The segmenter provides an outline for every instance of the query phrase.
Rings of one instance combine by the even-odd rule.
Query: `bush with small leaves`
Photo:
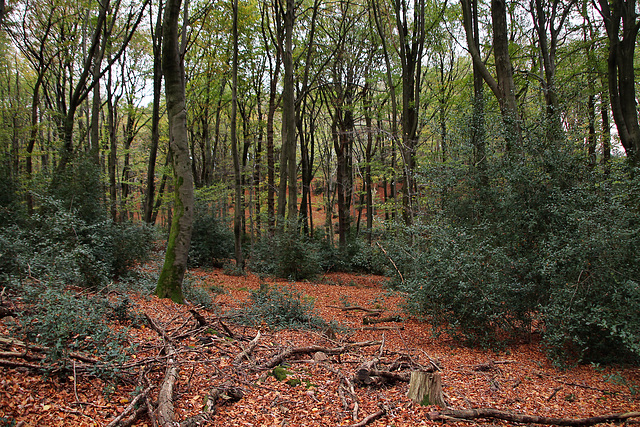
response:
[[[98,357],[103,362],[94,368],[94,374],[107,378],[114,373],[115,365],[125,360],[132,351],[124,333],[114,331],[107,322],[113,311],[107,299],[98,296],[80,295],[55,289],[48,289],[40,292],[31,292],[27,300],[28,308],[21,317],[16,332],[24,337],[25,341],[47,347],[47,357],[44,368],[50,370],[69,369],[72,365],[70,353],[81,352]]]
[[[223,221],[216,217],[213,213],[202,207],[198,207],[194,218],[192,236],[189,253],[188,261],[191,266],[198,267],[221,267],[227,259],[233,256],[234,244],[234,239],[232,231],[225,225]]]
[[[61,286],[70,285],[94,288],[102,287],[111,279],[123,276],[138,262],[146,260],[156,233],[152,227],[128,223],[117,224],[107,220],[91,224],[87,224],[72,211],[67,210],[60,201],[46,197],[41,199],[41,209],[21,227],[15,226],[0,228],[0,246],[3,250],[0,254],[0,275],[10,275],[18,277],[28,277],[46,283],[51,286]]]
[[[297,291],[289,287],[284,287],[278,286],[272,287],[263,283],[258,290],[250,292],[250,302],[240,310],[243,316],[241,318],[253,325],[259,325],[263,322],[271,326],[278,328],[321,328],[327,326],[323,319],[313,314],[314,306],[313,300],[305,298]]]
[[[192,275],[186,274],[182,285],[182,289],[185,299],[191,303],[208,309],[213,306],[213,301],[210,294],[205,288],[203,281]]]
[[[313,278],[322,272],[320,254],[316,245],[311,239],[292,232],[281,232],[272,237],[266,236],[254,245],[249,264],[252,270],[261,274],[293,280],[300,280]]]

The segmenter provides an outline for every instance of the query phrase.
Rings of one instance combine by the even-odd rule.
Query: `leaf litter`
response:
[[[407,398],[408,383],[399,381],[376,386],[354,385],[352,379],[358,367],[368,360],[406,360],[423,365],[436,364],[441,370],[444,396],[448,406],[455,409],[491,408],[533,415],[578,418],[640,410],[640,367],[580,365],[563,371],[551,364],[536,340],[512,345],[499,350],[466,348],[443,336],[434,337],[430,325],[402,314],[402,297],[386,290],[383,277],[332,272],[313,282],[280,282],[314,302],[315,313],[334,326],[327,330],[314,329],[304,330],[277,329],[265,324],[246,326],[226,313],[243,305],[265,280],[253,275],[231,276],[218,269],[190,271],[205,289],[214,286],[225,291],[212,293],[213,305],[210,310],[191,305],[180,305],[148,295],[129,294],[134,307],[155,321],[175,342],[179,373],[173,401],[176,420],[185,420],[200,413],[212,404],[212,390],[217,390],[215,410],[204,425],[219,426],[331,426],[352,425],[385,408],[384,415],[368,424],[372,426],[415,426],[441,423],[429,420],[429,414],[439,408],[419,405]],[[9,353],[25,350],[5,345],[0,348],[0,425],[33,426],[108,426],[127,409],[144,384],[149,385],[148,402],[155,402],[165,373],[166,356],[163,352],[164,339],[153,327],[145,326],[128,329],[129,338],[139,349],[128,361],[128,368],[117,381],[110,383],[83,373],[44,374],[19,364],[22,358],[11,358]],[[314,354],[300,353],[284,361],[285,380],[278,380],[271,369],[257,368],[286,349],[314,346],[330,349],[355,343],[378,343],[316,358]],[[396,321],[362,324],[365,318],[375,319],[375,312]],[[151,426],[154,422],[144,413],[130,425]],[[238,363],[237,358],[260,332],[254,348]],[[479,420],[481,425],[509,424],[505,421]],[[205,318],[206,326],[199,325],[190,309]],[[8,336],[8,328],[0,321],[0,334]],[[469,422],[447,420],[448,425],[465,425]],[[114,322],[114,330],[127,326]],[[241,397],[233,396],[234,389]]]

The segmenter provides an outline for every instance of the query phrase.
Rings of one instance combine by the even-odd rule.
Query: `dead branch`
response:
[[[381,405],[381,409],[378,411],[366,417],[358,423],[352,424],[348,427],[362,427],[367,425],[373,422],[386,415],[388,411],[385,407]]]
[[[274,368],[290,357],[303,354],[312,354],[320,351],[326,354],[342,354],[352,349],[357,348],[380,345],[381,341],[368,341],[364,342],[347,344],[343,346],[334,348],[328,348],[315,345],[306,347],[290,348],[283,351],[257,367],[256,370],[264,370]]]
[[[128,406],[124,409],[122,413],[113,419],[106,427],[113,427],[117,425],[126,417],[134,411],[138,402],[146,396],[152,387],[148,387],[135,397]]]
[[[198,323],[198,327],[205,327],[209,325],[209,324],[205,318],[198,312],[194,309],[190,309],[189,312],[191,313]]]
[[[243,351],[235,357],[234,361],[234,365],[239,365],[245,357],[247,360],[255,348],[261,336],[261,335],[260,331],[258,331],[255,337]]]
[[[387,252],[382,246],[379,242],[376,242],[379,247],[385,255],[390,261],[399,275],[399,276],[401,279],[402,285],[405,282],[402,274],[393,260],[388,254]]]
[[[123,419],[119,422],[118,427],[130,427],[134,425],[139,418],[141,418],[144,413],[147,412],[147,408],[144,406],[140,406],[129,416]]]
[[[354,378],[357,383],[364,385],[370,385],[376,381],[376,379],[372,378],[371,372],[376,370],[376,366],[379,361],[376,357],[374,359],[366,361],[361,364],[356,371],[355,378]]]
[[[392,322],[403,322],[404,318],[400,316],[387,316],[389,317],[379,318],[363,317],[363,324],[365,325],[381,323]]]
[[[145,317],[151,328],[163,338],[167,341],[171,341],[171,337],[152,319],[149,315],[145,313]]]
[[[12,337],[4,336],[0,336],[0,344],[7,346],[14,346],[23,347],[27,350],[33,350],[39,352],[46,352],[50,350],[49,347],[44,346],[35,344],[27,343]],[[67,357],[74,359],[84,362],[94,364],[100,363],[100,360],[80,353],[74,352],[69,352]],[[13,355],[10,357],[17,357],[28,358],[28,356],[23,356]]]
[[[31,369],[36,371],[41,369],[41,365],[24,362],[17,362],[4,359],[0,359],[0,366],[4,366],[12,368],[19,368],[19,367]]]
[[[162,382],[158,396],[158,410],[157,408],[158,421],[162,427],[172,427],[175,425],[174,420],[175,419],[173,403],[173,392],[174,386],[178,378],[178,373],[179,369],[175,359],[175,351],[172,344],[170,342],[166,342],[165,347],[165,351],[168,357],[167,361],[167,365],[164,378]]]
[[[379,314],[385,311],[384,309],[371,309],[364,307],[356,305],[344,306],[335,306],[331,305],[327,307],[337,308],[343,311],[363,311],[367,313],[376,314],[380,315]]]
[[[597,416],[585,418],[566,418],[539,416],[529,415],[509,412],[491,408],[477,408],[479,409],[459,410],[449,410],[438,412],[431,412],[427,415],[429,420],[445,420],[453,418],[468,420],[473,420],[477,418],[492,419],[498,419],[506,421],[527,424],[559,425],[560,426],[589,426],[602,423],[615,422],[622,422],[634,418],[640,417],[640,412],[631,412]]]
[[[369,373],[370,376],[374,376],[378,377],[383,378],[388,382],[410,382],[410,374],[402,373],[398,373],[389,371],[381,370],[371,370]]]
[[[373,330],[371,331],[380,330],[403,330],[406,328],[403,326],[366,326],[359,329],[364,330]]]

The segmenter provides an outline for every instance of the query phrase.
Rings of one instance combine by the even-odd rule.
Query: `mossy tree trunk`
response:
[[[186,268],[191,236],[194,204],[193,185],[193,179],[187,135],[187,122],[185,96],[184,71],[184,65],[178,42],[179,37],[178,24],[181,8],[181,0],[167,0],[163,25],[163,69],[165,80],[165,88],[167,109],[170,129],[170,151],[172,155],[174,178],[174,205],[170,233],[167,245],[164,264],[156,289],[156,295],[162,298],[170,298],[177,303],[183,303],[182,282]]]

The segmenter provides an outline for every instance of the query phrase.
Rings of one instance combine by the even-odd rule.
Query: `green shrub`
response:
[[[27,221],[23,227],[16,226],[0,228],[0,276],[30,277],[52,286],[71,285],[95,288],[105,285],[109,280],[123,275],[137,262],[144,261],[149,254],[155,236],[153,228],[143,225],[135,225],[130,223],[116,224],[108,220],[92,224],[88,224],[72,212],[67,210],[60,201],[44,197],[41,201],[42,208]]]
[[[21,318],[17,331],[29,342],[47,347],[46,360],[43,367],[49,370],[69,369],[73,364],[69,356],[70,352],[83,352],[100,358],[105,363],[95,367],[95,374],[106,378],[114,373],[115,364],[125,361],[132,350],[127,341],[125,334],[113,331],[107,321],[113,311],[107,299],[76,294],[55,289],[39,291],[32,290],[27,299],[29,307]]]
[[[398,284],[399,288],[407,294],[407,308],[413,313],[428,319],[436,332],[446,332],[456,340],[471,345],[490,346],[508,337],[514,338],[529,332],[533,314],[530,308],[538,306],[536,287],[533,283],[521,281],[514,269],[514,261],[503,248],[498,247],[462,228],[439,224],[421,228],[422,237],[409,250],[405,249],[406,256],[402,258],[398,256],[395,262],[405,273],[403,282]],[[406,267],[411,262],[411,268]]]
[[[320,255],[317,245],[307,237],[289,232],[283,232],[272,237],[266,236],[255,244],[249,264],[252,270],[261,274],[293,280],[300,280],[313,278],[322,272]]]
[[[298,292],[292,288],[279,286],[271,287],[266,284],[261,284],[259,290],[250,292],[250,303],[241,309],[243,319],[253,325],[259,325],[264,323],[277,328],[319,328],[325,326],[325,322],[320,318],[313,314],[314,304],[312,300],[306,299]]]
[[[110,275],[113,277],[121,277],[128,273],[135,264],[146,261],[153,247],[153,243],[156,239],[156,229],[144,223],[134,223],[130,222],[120,223],[114,223],[109,221],[104,223],[104,227],[101,231],[104,235],[108,243],[105,258],[110,259]]]
[[[232,231],[225,225],[223,221],[217,218],[214,214],[203,208],[198,207],[194,218],[189,256],[189,265],[196,267],[221,267],[225,260],[233,256],[234,246],[234,237]]]
[[[193,304],[201,306],[208,309],[213,306],[213,301],[209,293],[203,285],[203,282],[196,277],[186,273],[182,286],[182,289],[185,299]]]
[[[461,342],[477,345],[495,345],[515,338],[528,336],[535,326],[542,336],[550,357],[559,363],[580,362],[640,361],[640,316],[637,309],[640,299],[640,228],[640,173],[613,167],[610,176],[590,172],[580,165],[582,159],[569,152],[550,151],[532,144],[522,155],[492,158],[488,165],[486,186],[469,170],[460,165],[450,165],[449,179],[441,177],[441,209],[428,217],[418,218],[414,227],[401,229],[383,243],[389,257],[396,264],[390,272],[396,276],[394,283],[407,294],[408,309],[432,322],[437,331],[445,331]],[[403,279],[393,270],[400,269]]]
[[[319,253],[322,271],[357,272],[379,274],[384,274],[386,264],[381,251],[378,246],[369,244],[365,239],[355,236],[350,237],[344,246],[337,246],[331,243],[321,230],[317,230],[314,234],[316,237],[315,244]]]

